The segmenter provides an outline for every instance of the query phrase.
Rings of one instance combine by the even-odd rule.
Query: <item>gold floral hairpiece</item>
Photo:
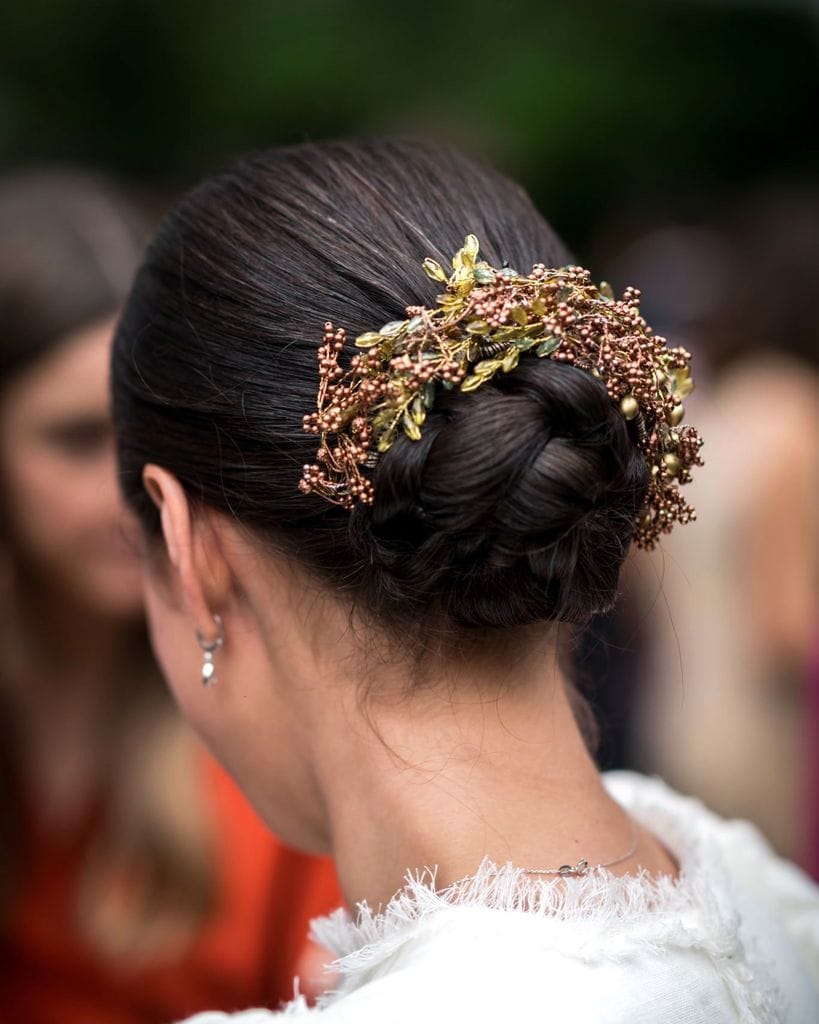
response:
[[[537,263],[527,277],[508,267],[496,269],[478,258],[479,242],[472,234],[453,258],[450,276],[435,260],[425,259],[423,269],[431,279],[446,285],[435,307],[407,306],[407,317],[356,337],[356,352],[346,372],[338,363],[347,335],[327,321],[318,355],[320,379],[316,412],[304,415],[304,430],[321,435],[316,464],[305,465],[299,487],[351,510],[357,502],[373,503],[374,485],[361,469],[372,469],[400,432],[416,442],[439,385],[446,390],[474,391],[498,374],[512,372],[522,357],[549,358],[585,369],[604,382],[611,399],[636,429],[636,439],[649,467],[650,479],[644,505],[635,527],[635,543],[648,550],[677,523],[693,521],[695,513],[680,494],[679,485],[690,481],[692,465],[701,465],[701,440],[694,428],[683,424],[683,401],[693,388],[689,353],[654,334],[639,312],[639,290],[629,287],[618,301],[607,284],[593,285],[588,270],[573,265],[553,270]]]

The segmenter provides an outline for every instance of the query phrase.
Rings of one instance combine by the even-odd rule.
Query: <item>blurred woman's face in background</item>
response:
[[[142,605],[135,524],[120,501],[117,486],[114,441],[110,423],[108,387],[109,350],[114,322],[113,318],[73,334],[13,380],[0,399],[0,478],[3,487],[2,532],[26,572],[72,602],[96,614],[124,616],[138,613]]]

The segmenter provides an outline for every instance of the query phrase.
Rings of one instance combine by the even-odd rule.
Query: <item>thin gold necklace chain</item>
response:
[[[535,869],[523,868],[524,873],[536,875],[556,875],[560,876],[575,875],[584,875],[593,869],[610,867],[629,859],[636,851],[639,841],[638,831],[634,819],[629,816],[631,827],[631,844],[628,850],[620,856],[607,862],[594,865],[590,865],[586,859],[581,859],[574,865],[564,864],[557,868],[547,869]]]

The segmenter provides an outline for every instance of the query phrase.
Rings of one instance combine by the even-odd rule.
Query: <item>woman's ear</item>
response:
[[[164,540],[170,562],[178,571],[180,544],[189,544],[190,528],[190,514],[187,499],[183,489],[176,478],[166,470],[149,463],[143,469],[143,484],[149,496],[159,511]]]
[[[176,575],[186,607],[197,629],[205,636],[211,636],[214,628],[214,615],[230,595],[231,574],[206,515],[193,517],[188,495],[175,476],[157,465],[147,464],[143,471],[143,482],[147,492],[159,510],[165,544],[172,572]]]

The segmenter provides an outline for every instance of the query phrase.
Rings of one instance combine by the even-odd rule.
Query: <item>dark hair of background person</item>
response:
[[[103,826],[89,848],[77,893],[77,918],[90,943],[109,955],[138,946],[140,933],[160,913],[170,912],[175,921],[194,928],[206,913],[211,901],[206,820],[193,786],[194,769],[189,731],[176,711],[151,658],[143,623],[136,622],[138,652],[123,652],[123,671],[112,679],[109,718],[99,740],[98,797],[105,811]],[[0,181],[0,403],[20,375],[33,368],[73,334],[117,314],[124,301],[143,248],[146,228],[136,210],[107,181],[86,172],[65,169],[21,171]],[[19,747],[15,707],[0,658],[0,915],[8,911],[10,894],[19,871],[22,801],[25,790],[24,753]],[[0,563],[12,580],[16,546],[0,507]],[[170,777],[190,797],[170,805],[165,788]],[[122,880],[135,872],[146,882],[140,891],[124,890]],[[18,596],[13,585],[2,592],[3,607]]]
[[[707,353],[720,368],[752,355],[764,355],[771,352],[803,360],[815,370],[819,365],[819,322],[810,303],[819,291],[819,190],[805,183],[782,181],[775,185],[750,189],[724,208],[713,229],[722,243],[723,253],[721,301],[695,326],[706,347]]]
[[[375,505],[345,510],[297,489],[303,464],[314,462],[318,437],[303,432],[302,417],[316,408],[318,347],[326,319],[354,336],[405,316],[407,304],[433,305],[441,287],[425,277],[420,265],[426,256],[446,264],[470,232],[479,237],[482,259],[528,273],[535,262],[565,266],[570,254],[516,183],[445,146],[411,139],[366,139],[304,144],[249,156],[194,190],[166,217],[136,278],[115,338],[112,381],[123,491],[151,534],[159,531],[158,516],[140,481],[145,462],[157,462],[176,475],[192,499],[234,517],[285,557],[295,559],[320,586],[345,599],[363,620],[419,668],[426,654],[512,648],[530,625],[546,621],[580,623],[613,603],[621,565],[647,485],[646,465],[621,414],[593,374],[546,359],[523,359],[515,370],[470,393],[438,391],[417,443],[400,435],[374,471]]]

